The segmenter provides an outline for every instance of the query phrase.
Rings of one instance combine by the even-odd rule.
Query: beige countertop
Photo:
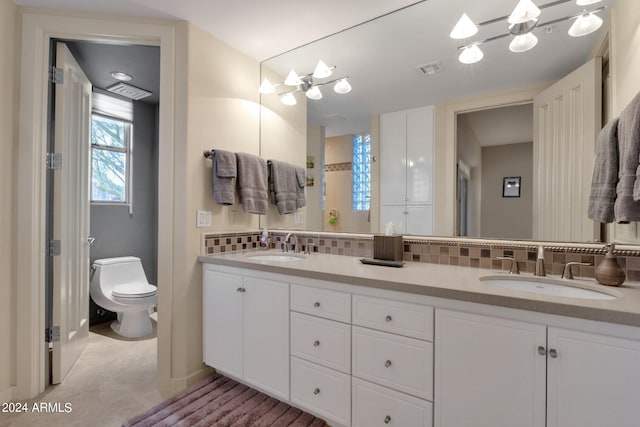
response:
[[[250,254],[283,253],[272,251],[226,253],[198,257],[200,262],[322,280],[431,296],[513,308],[525,310],[635,326],[640,326],[640,282],[626,282],[620,287],[611,287],[600,285],[593,280],[566,281],[578,286],[619,296],[612,300],[595,300],[545,295],[488,285],[482,282],[479,278],[505,273],[493,270],[413,262],[406,262],[402,268],[388,267],[362,264],[359,257],[318,254],[306,255],[303,260],[288,262],[251,260]],[[535,277],[524,273],[520,277]],[[559,279],[556,275],[548,278]]]

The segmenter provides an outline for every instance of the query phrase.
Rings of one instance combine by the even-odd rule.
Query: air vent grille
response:
[[[139,100],[147,97],[152,95],[152,93],[143,89],[138,88],[122,82],[119,82],[106,89],[111,92],[125,97],[134,100]]]
[[[421,75],[425,75],[429,76],[434,75],[442,71],[442,65],[439,60],[434,62],[418,66],[416,68]]]

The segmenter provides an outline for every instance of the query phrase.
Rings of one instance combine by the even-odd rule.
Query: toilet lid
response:
[[[114,287],[112,291],[112,295],[116,297],[133,298],[141,298],[155,295],[157,292],[157,288],[149,284],[139,283],[130,283],[128,284],[122,284]]]

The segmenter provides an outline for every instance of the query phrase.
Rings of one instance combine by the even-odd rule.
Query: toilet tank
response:
[[[99,286],[104,290],[111,289],[115,286],[126,283],[139,284],[148,284],[140,259],[136,257],[120,257],[118,258],[112,258],[95,260],[93,266],[96,267],[94,280],[99,280]]]

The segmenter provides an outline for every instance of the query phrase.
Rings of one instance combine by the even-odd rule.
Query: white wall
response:
[[[16,23],[16,7],[12,0],[0,0],[0,80],[5,85],[0,100],[0,192],[2,199],[0,206],[0,402],[6,402],[11,399],[11,391],[16,382],[15,374],[16,358],[15,350],[16,346],[16,287],[14,261],[13,255],[15,251],[15,195],[13,189],[14,164],[16,163],[15,135],[16,105],[18,81],[14,79],[14,72],[17,65],[16,56],[17,50]]]
[[[640,2],[636,0],[617,0],[612,9],[611,25],[612,29],[612,38],[611,67],[613,80],[614,100],[613,107],[615,116],[619,115],[624,108],[640,90],[640,54]]]

